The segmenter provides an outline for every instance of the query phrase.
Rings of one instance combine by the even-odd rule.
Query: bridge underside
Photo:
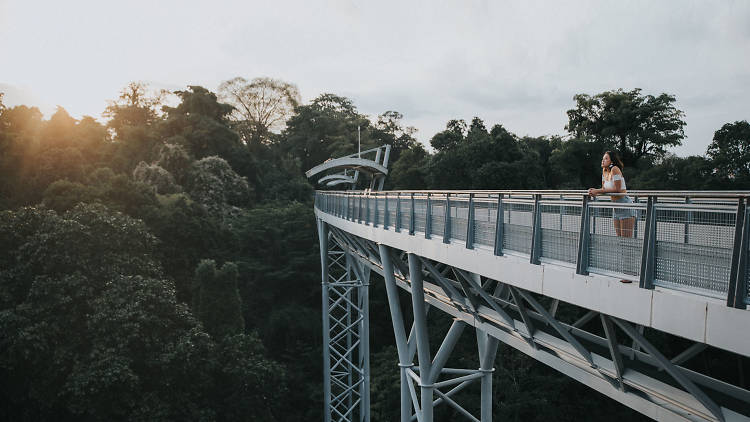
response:
[[[521,287],[473,273],[441,261],[361,237],[319,219],[319,232],[350,258],[381,275],[385,281],[398,349],[401,375],[402,420],[432,421],[432,407],[442,404],[452,406],[469,420],[491,421],[491,373],[498,341],[508,345],[653,419],[660,420],[750,420],[750,392],[736,385],[687,368],[683,364],[706,349],[706,343],[695,342],[676,356],[666,356],[644,336],[643,326],[612,315],[567,303]],[[445,368],[444,365],[464,327],[471,327],[476,331],[480,369]],[[427,311],[434,307],[456,319],[438,352],[431,356],[426,330]],[[482,382],[481,415],[473,416],[450,397],[471,382]],[[398,299],[398,287],[409,292],[412,298],[411,311],[414,323],[410,334],[406,334],[402,307]],[[561,317],[557,310],[566,307],[565,315],[576,315],[573,319]],[[362,413],[359,420],[369,420],[369,415]],[[412,362],[416,353],[417,363]]]

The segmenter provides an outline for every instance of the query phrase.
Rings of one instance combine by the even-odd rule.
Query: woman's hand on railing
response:
[[[601,193],[602,189],[593,188],[589,188],[588,191],[588,195],[594,197],[595,197]]]

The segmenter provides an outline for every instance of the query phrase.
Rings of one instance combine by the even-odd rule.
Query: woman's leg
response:
[[[635,217],[631,217],[620,220],[620,228],[621,234],[618,234],[618,236],[626,237],[630,238],[633,237],[633,230],[635,222]]]
[[[613,219],[613,223],[615,231],[617,236],[620,237],[622,236],[622,228],[621,224],[622,220],[614,218]]]
[[[632,237],[633,229],[633,218],[627,218],[623,219],[613,219],[613,222],[617,236],[620,237]],[[632,281],[628,279],[621,279],[620,282],[623,283],[631,283]],[[621,250],[621,254],[625,252],[623,249],[622,241],[619,241]],[[624,267],[624,262],[621,262],[619,266]],[[620,259],[625,259],[624,255],[620,255]]]

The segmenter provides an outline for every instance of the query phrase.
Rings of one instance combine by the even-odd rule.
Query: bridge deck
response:
[[[737,202],[711,201],[695,204],[666,203],[653,210],[653,247],[643,240],[648,234],[647,204],[632,205],[637,221],[632,238],[616,237],[612,225],[612,205],[607,203],[589,203],[585,209],[580,202],[554,200],[509,198],[501,202],[490,196],[481,201],[469,194],[452,198],[448,195],[394,194],[326,193],[318,192],[316,214],[318,218],[353,235],[405,251],[414,251],[421,256],[552,298],[746,356],[750,356],[750,336],[742,334],[750,321],[750,312],[727,304],[736,247],[748,248],[734,239],[737,216]],[[643,288],[644,245],[654,253],[652,284]],[[586,274],[580,274],[581,216],[587,215]],[[748,301],[746,282],[741,288],[744,294],[740,301]],[[630,278],[636,283],[622,284],[620,278]],[[746,281],[747,268],[736,277]],[[539,254],[538,265],[532,262],[532,253]]]

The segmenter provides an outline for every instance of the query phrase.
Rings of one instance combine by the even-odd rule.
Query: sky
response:
[[[488,128],[498,123],[519,136],[564,135],[568,109],[574,107],[573,95],[582,93],[593,95],[608,90],[641,88],[644,94],[673,94],[687,124],[683,144],[671,151],[681,156],[703,154],[715,131],[725,123],[750,119],[750,1],[657,1],[387,1],[341,0],[319,1],[132,1],[127,2],[0,0],[0,92],[5,92],[5,105],[38,105],[48,116],[59,104],[75,117],[97,116],[129,81],[144,81],[154,87],[175,90],[198,84],[215,91],[221,82],[236,77],[271,77],[297,84],[306,103],[326,91],[351,98],[360,111],[374,118],[388,109],[402,112],[405,124],[417,128],[417,139],[426,143],[452,119],[482,118]]]

